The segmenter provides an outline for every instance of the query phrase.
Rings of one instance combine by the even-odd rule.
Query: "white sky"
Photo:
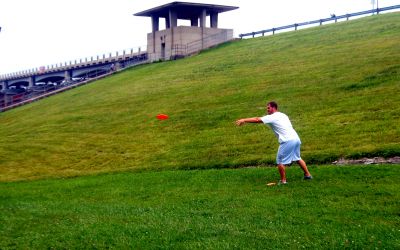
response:
[[[55,64],[78,60],[82,58],[112,53],[120,51],[140,48],[146,50],[146,34],[151,32],[151,20],[147,17],[137,17],[132,14],[175,1],[173,0],[30,0],[1,0],[0,7],[0,75]],[[238,6],[237,10],[223,13],[219,15],[219,28],[232,28],[236,37],[241,33],[246,33],[301,22],[330,17],[332,13],[339,15],[372,9],[372,3],[378,0],[304,0],[300,1],[292,0],[219,0],[215,1],[207,0],[183,0],[183,2],[190,2]],[[379,0],[379,7],[385,7],[400,4],[400,0]]]

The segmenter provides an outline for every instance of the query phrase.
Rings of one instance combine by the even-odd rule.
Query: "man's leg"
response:
[[[304,160],[300,159],[302,160],[298,160],[297,162],[300,167],[301,167],[304,172],[304,176],[307,177],[311,176],[310,172],[308,170],[306,163],[305,164]]]
[[[282,164],[278,164],[278,170],[280,174],[281,182],[282,183],[286,183],[286,177],[285,166]]]

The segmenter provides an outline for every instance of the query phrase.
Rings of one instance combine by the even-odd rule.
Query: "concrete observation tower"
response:
[[[166,60],[173,59],[196,53],[199,51],[233,39],[233,29],[222,29],[218,28],[218,17],[219,13],[237,9],[239,7],[197,3],[181,2],[174,2],[147,10],[134,14],[136,16],[140,16],[151,17],[152,23],[152,32],[147,34],[147,50],[148,56],[151,61],[160,60]],[[178,20],[190,20],[191,26],[177,26]],[[165,30],[159,30],[160,17],[165,19]],[[211,18],[209,21],[210,27],[206,27],[207,17]]]

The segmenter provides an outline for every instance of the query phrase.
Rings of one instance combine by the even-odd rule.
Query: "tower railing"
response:
[[[201,51],[202,50],[213,47],[222,43],[224,43],[231,40],[233,36],[233,31],[231,30],[222,30],[224,31],[205,37],[205,38],[190,42],[186,44],[175,44],[172,53],[172,57],[174,58],[178,58],[187,56],[195,54]]]

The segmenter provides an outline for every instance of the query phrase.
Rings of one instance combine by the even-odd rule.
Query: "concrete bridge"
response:
[[[111,52],[109,56],[103,55],[103,57],[87,58],[78,61],[54,65],[2,75],[0,75],[0,88],[3,93],[7,93],[8,90],[17,88],[18,89],[31,89],[38,85],[49,84],[58,85],[62,83],[72,82],[91,78],[126,67],[132,64],[142,63],[147,61],[147,52],[138,50],[135,53],[132,48],[127,54],[124,50],[122,54],[117,52],[113,55]]]

